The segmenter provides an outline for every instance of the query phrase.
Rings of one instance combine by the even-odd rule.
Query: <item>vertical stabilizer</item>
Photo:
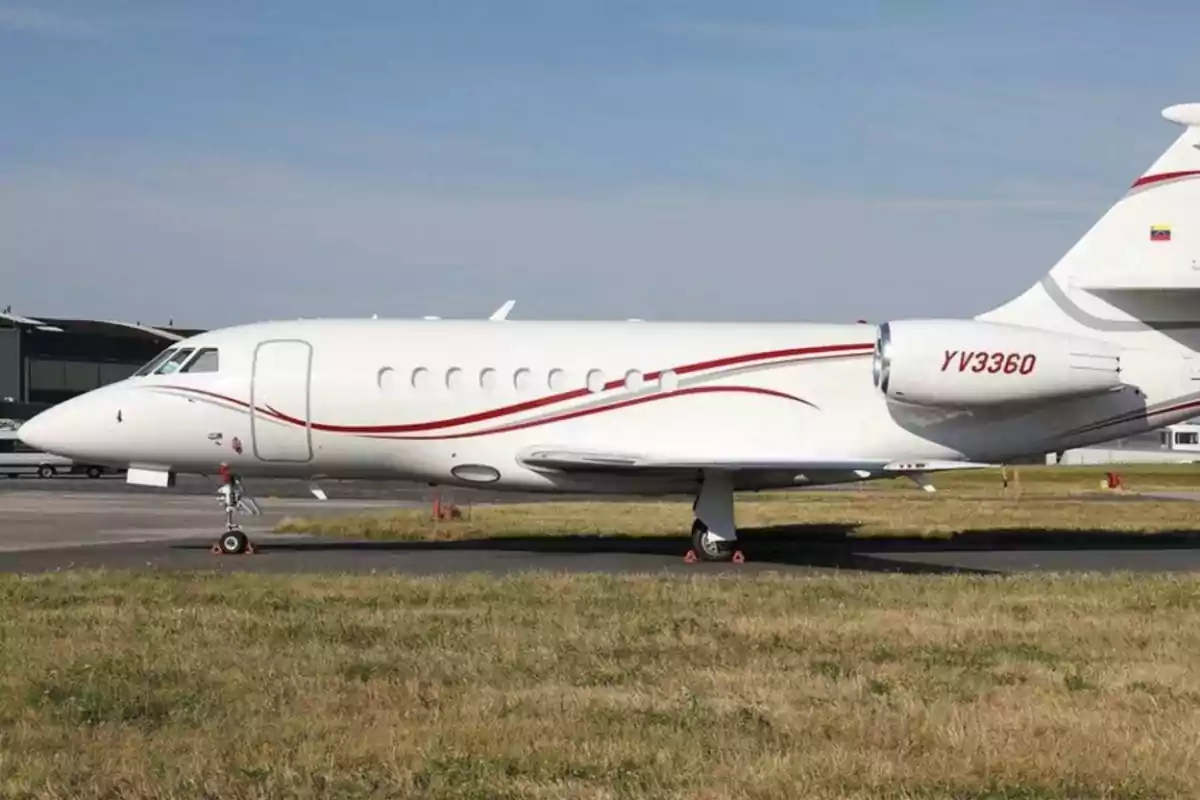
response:
[[[1040,282],[1019,297],[977,318],[1122,339],[1141,334],[1159,336],[1168,332],[1176,339],[1200,338],[1200,102],[1171,106],[1162,112],[1163,117],[1185,128],[1171,145],[1087,233],[1063,257]]]

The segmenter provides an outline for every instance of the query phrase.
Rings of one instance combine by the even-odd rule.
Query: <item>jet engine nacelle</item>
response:
[[[879,327],[875,347],[873,369],[875,386],[889,399],[920,405],[964,407],[1054,399],[1098,393],[1121,386],[1119,349],[1111,343],[1027,327],[969,320],[906,320],[885,323]]]

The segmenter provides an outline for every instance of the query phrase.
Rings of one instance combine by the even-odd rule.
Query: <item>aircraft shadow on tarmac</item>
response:
[[[794,525],[739,529],[739,548],[745,553],[747,562],[769,565],[915,574],[994,574],[1005,570],[922,562],[911,555],[929,554],[1069,551],[1109,551],[1200,550],[1200,531],[1165,531],[1149,534],[1047,529],[1017,531],[1000,529],[969,532],[949,538],[899,537],[855,538],[856,524],[837,525]],[[682,559],[690,544],[683,536],[565,536],[513,536],[445,541],[348,540],[325,539],[272,541],[271,537],[260,537],[255,541],[260,552],[322,553],[334,551],[369,552],[524,552],[546,555],[668,556]]]

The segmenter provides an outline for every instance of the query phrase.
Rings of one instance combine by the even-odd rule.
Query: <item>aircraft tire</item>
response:
[[[218,545],[222,553],[234,555],[244,553],[248,549],[249,543],[249,538],[242,530],[229,530],[224,533],[218,541]]]
[[[729,561],[733,558],[734,549],[731,542],[715,540],[708,537],[708,527],[698,518],[693,524],[691,533],[692,549],[700,560],[718,562]]]

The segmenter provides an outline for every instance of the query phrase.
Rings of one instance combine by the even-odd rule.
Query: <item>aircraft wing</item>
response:
[[[988,468],[995,465],[971,462],[922,460],[902,461],[883,459],[761,456],[745,455],[734,457],[723,455],[681,457],[661,454],[606,451],[550,447],[527,448],[518,457],[519,462],[528,467],[573,472],[613,471],[629,473],[705,469],[738,472],[782,471],[813,472],[855,472],[864,478],[874,475],[909,475],[951,470]]]

